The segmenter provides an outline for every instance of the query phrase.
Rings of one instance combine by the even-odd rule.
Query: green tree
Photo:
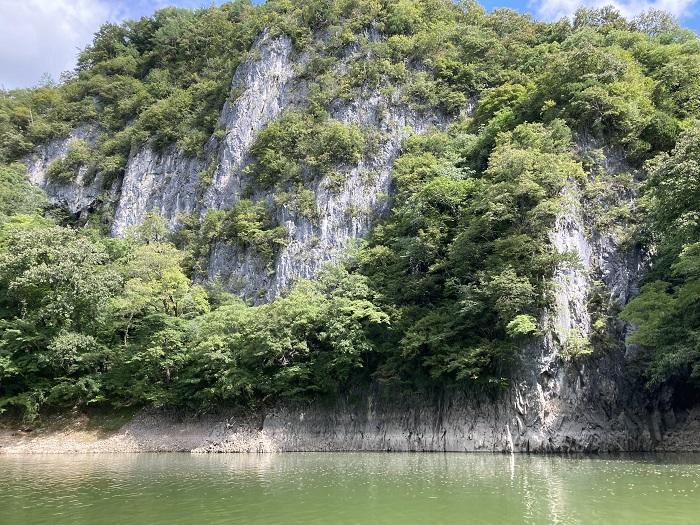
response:
[[[641,345],[648,351],[642,358],[648,363],[647,374],[650,385],[657,386],[669,380],[688,380],[700,386],[700,269],[700,182],[697,175],[700,170],[700,128],[696,125],[683,134],[671,154],[661,154],[648,164],[649,177],[645,184],[645,198],[651,232],[658,251],[654,265],[639,296],[632,300],[622,313],[622,318],[637,325],[629,341]]]
[[[41,212],[47,204],[46,199],[42,192],[29,184],[26,178],[25,169],[20,165],[12,165],[6,166],[0,165],[0,228],[11,216],[18,215],[33,215]]]

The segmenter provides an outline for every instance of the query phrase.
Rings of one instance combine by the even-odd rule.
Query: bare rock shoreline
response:
[[[196,415],[165,411],[143,410],[120,428],[109,431],[91,427],[83,420],[77,419],[59,428],[40,428],[26,432],[15,427],[0,427],[0,454],[143,453],[164,452],[215,453],[262,453],[310,451],[479,452],[554,453],[692,452],[700,452],[700,407],[674,416],[673,425],[653,436],[653,427],[659,423],[649,419],[649,429],[641,429],[639,436],[611,427],[586,428],[582,425],[567,424],[538,441],[537,433],[529,431],[520,434],[506,424],[502,429],[499,418],[487,422],[477,417],[468,421],[458,418],[462,425],[456,425],[443,417],[442,425],[435,426],[435,418],[415,419],[421,414],[407,412],[391,417],[381,413],[360,415],[349,411],[342,414],[326,408],[306,411],[277,410],[261,416],[224,413]],[[496,407],[489,416],[498,412]]]
[[[144,410],[117,430],[108,431],[98,428],[90,428],[83,417],[57,428],[39,428],[30,432],[9,428],[0,428],[0,454],[124,453],[161,452],[273,452],[278,449],[266,438],[251,417],[243,418],[226,414],[184,415],[163,411]]]

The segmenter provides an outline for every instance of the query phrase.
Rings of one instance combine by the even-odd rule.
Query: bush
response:
[[[221,234],[224,239],[251,248],[268,264],[272,263],[280,247],[285,245],[287,241],[287,232],[284,227],[276,225],[271,214],[263,202],[254,203],[249,200],[243,199],[226,212],[221,225]]]
[[[319,118],[304,112],[293,110],[287,112],[259,133],[251,149],[255,162],[250,168],[254,181],[265,188],[280,187],[299,184],[311,179],[328,175],[333,168],[346,168],[355,164],[360,160],[364,146],[364,136],[358,127],[337,121]]]
[[[49,166],[47,170],[47,176],[51,181],[64,183],[72,181],[78,175],[80,168],[86,168],[92,159],[92,154],[90,145],[86,141],[79,139],[69,141],[67,153],[64,157],[54,160]]]

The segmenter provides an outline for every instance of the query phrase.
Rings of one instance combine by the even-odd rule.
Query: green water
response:
[[[207,524],[409,524],[468,523],[518,524],[522,523],[587,524],[700,523],[700,456],[671,455],[628,458],[577,458],[472,454],[302,454],[194,456],[186,454],[115,455],[0,456],[0,524]]]

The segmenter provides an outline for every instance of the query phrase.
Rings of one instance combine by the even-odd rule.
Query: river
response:
[[[0,525],[199,524],[425,524],[454,523],[477,524],[681,524],[700,523],[700,455],[650,455],[626,457],[576,457],[479,454],[298,453],[247,455],[194,455],[173,453],[167,454],[75,455],[0,455]]]

